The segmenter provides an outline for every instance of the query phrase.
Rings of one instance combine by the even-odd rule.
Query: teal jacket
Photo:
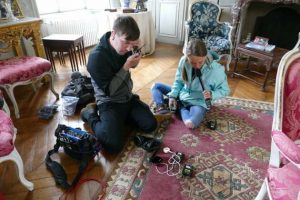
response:
[[[199,78],[196,76],[192,80],[192,66],[188,62],[186,56],[183,56],[180,60],[176,74],[174,83],[173,83],[171,92],[169,93],[169,97],[178,98],[182,102],[184,106],[191,105],[198,105],[207,108],[204,98],[203,93],[202,95],[203,90],[200,84]],[[225,73],[224,66],[217,62],[219,60],[219,56],[213,52],[209,52],[205,64],[201,68],[201,72],[202,76],[201,76],[205,89],[211,91],[212,95],[212,101],[213,101],[226,96],[229,95],[230,91],[227,80],[227,76]],[[182,78],[182,74],[183,66],[186,70],[187,74],[187,83]]]

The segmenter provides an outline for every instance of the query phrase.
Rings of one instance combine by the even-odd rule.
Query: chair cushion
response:
[[[29,80],[40,75],[45,72],[50,70],[51,68],[51,63],[47,60],[39,57],[29,56],[26,56],[22,57],[16,57],[3,60],[0,61],[0,84],[12,84],[16,82]]]
[[[11,119],[4,111],[0,110],[0,156],[4,156],[9,154],[14,148],[13,136],[14,134],[14,127]]]
[[[280,200],[292,200],[297,199],[298,193],[300,189],[300,169],[291,163],[288,164],[281,168],[274,168],[270,167],[268,170],[268,179],[270,191],[273,198],[273,199]]]

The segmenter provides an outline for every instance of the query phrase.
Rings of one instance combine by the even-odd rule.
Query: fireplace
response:
[[[257,35],[264,36],[270,38],[270,42],[280,47],[290,49],[295,45],[298,38],[298,32],[300,31],[300,0],[237,0],[235,4],[232,9],[233,13],[233,27],[232,36],[233,48],[235,49],[236,45],[240,43],[244,40],[251,35],[251,40]],[[290,30],[287,32],[286,28],[287,23]],[[292,35],[293,36],[289,35],[291,31],[292,30]],[[286,42],[282,40],[289,40]]]

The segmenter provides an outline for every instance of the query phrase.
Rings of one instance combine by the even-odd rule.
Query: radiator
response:
[[[41,31],[43,37],[47,36],[51,34],[76,34],[83,35],[85,47],[96,45],[98,43],[100,38],[105,32],[109,30],[108,22],[107,17],[104,12],[97,12],[93,13],[89,11],[76,11],[78,12],[63,13],[40,16],[43,20]]]

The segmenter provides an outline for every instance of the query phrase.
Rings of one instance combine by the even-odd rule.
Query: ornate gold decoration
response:
[[[13,48],[17,56],[21,56],[23,55],[23,51],[21,45],[21,38],[23,37],[27,39],[32,38],[33,44],[34,49],[37,56],[45,58],[45,54],[42,42],[41,40],[40,27],[41,20],[37,18],[33,18],[27,19],[23,19],[16,22],[8,23],[1,25],[0,26],[0,42],[5,44],[5,45],[0,46],[0,53],[4,53],[9,51]]]

